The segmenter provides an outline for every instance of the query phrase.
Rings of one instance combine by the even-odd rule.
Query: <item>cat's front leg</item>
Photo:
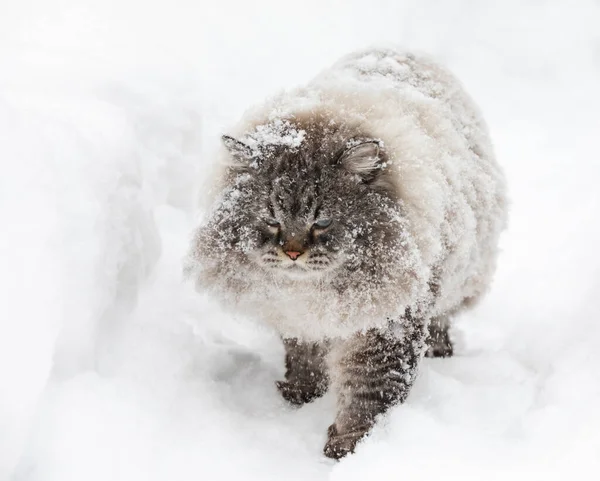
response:
[[[328,385],[328,376],[326,368],[326,356],[329,350],[329,345],[327,341],[317,342],[302,342],[294,338],[286,338],[284,342],[286,353],[285,363],[286,367],[285,381],[278,381],[276,384],[282,395],[287,401],[295,405],[301,405],[321,396],[326,392]]]
[[[338,459],[353,451],[358,441],[367,434],[375,422],[376,416],[385,412],[394,404],[404,402],[415,379],[419,362],[425,351],[427,334],[427,328],[425,320],[408,317],[404,321],[402,333],[398,336],[389,330],[384,331],[372,330],[359,334],[337,345],[331,355],[331,367],[332,387],[336,390],[338,398],[338,409],[335,421],[329,428],[327,441],[324,450],[326,456]]]

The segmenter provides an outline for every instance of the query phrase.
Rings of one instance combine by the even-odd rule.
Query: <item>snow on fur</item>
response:
[[[285,93],[249,111],[233,132],[258,154],[252,164],[255,168],[261,154],[278,155],[273,149],[282,146],[294,151],[306,148],[306,129],[332,131],[323,138],[346,135],[346,145],[358,134],[376,138],[385,151],[387,160],[381,182],[387,182],[396,195],[398,213],[389,217],[397,218],[398,246],[381,244],[373,248],[349,247],[355,257],[375,256],[381,259],[380,281],[359,279],[344,283],[343,294],[330,276],[313,282],[301,283],[279,278],[252,263],[230,255],[230,239],[238,235],[245,255],[253,250],[248,215],[257,194],[247,188],[248,204],[243,204],[244,182],[261,175],[260,169],[237,175],[231,168],[223,169],[213,183],[224,189],[214,205],[207,227],[201,227],[193,244],[190,269],[201,286],[222,297],[228,306],[271,323],[284,335],[311,339],[344,336],[363,329],[385,326],[388,319],[400,318],[407,307],[429,317],[455,312],[477,300],[488,289],[495,269],[498,239],[507,219],[504,177],[495,160],[486,127],[476,107],[455,78],[433,62],[394,50],[381,49],[363,51],[349,55],[321,74],[306,87]],[[221,237],[212,252],[203,246],[211,235]],[[289,165],[286,169],[301,183],[299,167]],[[237,226],[228,233],[224,230],[225,220]],[[364,162],[356,172],[365,171],[369,164]],[[385,264],[390,251],[396,256]],[[381,200],[380,209],[388,208]]]

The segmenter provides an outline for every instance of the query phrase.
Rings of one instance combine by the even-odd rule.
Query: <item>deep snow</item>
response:
[[[600,149],[596,141],[600,126],[600,5],[596,2],[501,2],[437,1],[339,2],[119,2],[31,1],[0,4],[0,267],[0,479],[37,480],[362,479],[595,479],[600,471],[600,261],[596,251],[600,241]],[[211,300],[197,294],[181,280],[181,263],[195,219],[194,200],[220,135],[251,104],[281,88],[303,83],[344,53],[383,41],[432,52],[455,72],[481,106],[490,125],[498,157],[507,172],[512,203],[510,222],[493,290],[479,308],[458,320],[459,355],[449,360],[427,360],[407,404],[395,409],[353,456],[335,464],[320,455],[326,428],[334,415],[331,396],[295,411],[280,399],[272,382],[283,374],[283,349],[269,329],[223,314]]]

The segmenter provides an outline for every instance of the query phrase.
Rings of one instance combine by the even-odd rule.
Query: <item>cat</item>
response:
[[[279,332],[286,348],[286,375],[277,385],[283,397],[296,406],[309,402],[332,389],[337,397],[337,414],[327,433],[324,455],[338,459],[351,452],[383,413],[406,398],[416,378],[422,356],[452,356],[453,348],[448,330],[452,316],[476,303],[488,290],[496,267],[498,240],[507,220],[506,186],[502,170],[496,162],[488,131],[478,109],[452,74],[429,59],[391,48],[372,48],[347,55],[304,87],[280,94],[249,111],[233,130],[222,137],[223,145],[216,171],[210,176],[211,206],[192,238],[187,270],[200,290],[211,292],[228,309],[267,322]]]

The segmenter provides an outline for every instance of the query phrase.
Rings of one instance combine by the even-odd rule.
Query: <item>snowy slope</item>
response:
[[[600,337],[600,197],[597,186],[600,175],[600,93],[600,5],[595,1],[559,2],[316,1],[202,2],[30,0],[0,4],[0,225],[0,479],[43,481],[249,479],[347,480],[512,479],[595,479],[600,473]],[[301,84],[347,51],[384,41],[431,52],[455,71],[481,106],[489,122],[499,158],[507,172],[512,202],[511,218],[493,291],[479,308],[458,320],[459,354],[451,360],[427,360],[407,404],[394,410],[353,456],[337,464],[320,455],[326,428],[334,414],[330,396],[295,411],[279,398],[272,382],[283,374],[283,350],[273,332],[242,319],[232,319],[181,281],[181,263],[196,216],[194,198],[219,137],[248,105],[281,88]]]

